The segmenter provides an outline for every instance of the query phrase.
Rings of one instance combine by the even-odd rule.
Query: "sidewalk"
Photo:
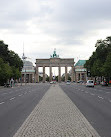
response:
[[[13,137],[100,137],[93,127],[92,127],[86,119],[78,109],[69,98],[58,85],[52,85],[50,88],[43,97],[39,103],[31,113],[20,128],[17,132]]]

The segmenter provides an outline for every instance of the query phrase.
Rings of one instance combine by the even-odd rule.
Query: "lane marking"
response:
[[[18,95],[20,96],[24,95],[22,94]]]
[[[111,103],[111,100],[108,101]]]
[[[111,92],[107,92],[105,93],[109,93]]]
[[[0,102],[0,105],[6,103],[4,102]]]
[[[15,99],[15,97],[14,97],[9,100],[11,100]]]
[[[8,93],[3,93],[3,95],[7,94]]]
[[[92,93],[91,93],[92,96],[96,95]]]
[[[103,97],[99,96],[98,97],[98,98],[103,99],[105,99]]]

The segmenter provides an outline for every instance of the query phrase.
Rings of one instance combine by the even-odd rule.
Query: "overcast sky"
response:
[[[25,55],[30,58],[34,62],[36,58],[49,58],[53,51],[55,47],[58,55],[62,58],[74,58],[76,62],[79,59],[88,59],[91,55],[95,48],[95,44],[98,39],[104,39],[108,36],[111,36],[111,0],[0,0],[0,39],[4,41],[5,43],[9,45],[9,49],[15,51],[21,58],[23,51],[23,42],[24,46]]]

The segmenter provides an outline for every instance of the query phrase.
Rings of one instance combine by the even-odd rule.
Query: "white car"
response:
[[[86,87],[94,87],[94,81],[92,80],[88,80],[86,83]]]
[[[56,84],[56,81],[51,81],[50,84]]]
[[[53,84],[55,82],[51,81],[50,84]]]

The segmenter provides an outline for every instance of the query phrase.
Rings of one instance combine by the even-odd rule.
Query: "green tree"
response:
[[[15,52],[8,49],[8,45],[6,44],[2,41],[0,41],[0,84],[4,84],[2,83],[5,82],[12,77],[15,79],[19,78],[21,76],[21,72],[23,65],[23,63],[20,57]]]
[[[49,81],[49,76],[47,76],[46,79],[46,81],[50,82]]]
[[[19,54],[17,54],[13,51],[9,51],[8,57],[9,55],[8,59],[8,63],[9,61],[10,66],[14,66],[14,67],[19,69],[19,71],[21,71],[23,66],[23,62],[22,61],[18,55]]]
[[[96,48],[95,52],[93,52],[92,56],[88,59],[90,60],[87,60],[84,66],[88,69],[87,70],[91,72],[91,76],[110,76],[110,72],[107,70],[111,70],[110,60],[111,46],[111,36],[109,37],[108,37],[104,40],[97,40],[97,42],[95,46]]]
[[[43,79],[43,77],[39,76],[39,81],[42,81]]]
[[[108,55],[106,60],[103,66],[102,71],[105,77],[111,77],[111,51]]]
[[[61,79],[64,83],[65,80],[65,77],[64,75]]]
[[[0,85],[2,85],[7,82],[8,78],[9,80],[12,75],[12,68],[8,65],[10,64],[4,63],[2,58],[0,58]]]

